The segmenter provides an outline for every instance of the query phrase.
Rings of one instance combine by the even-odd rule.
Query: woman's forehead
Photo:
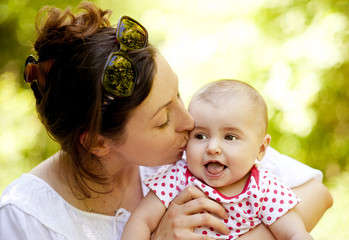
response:
[[[163,56],[159,52],[156,57],[156,61],[157,67],[156,72],[153,83],[152,88],[148,96],[138,108],[142,114],[146,115],[148,118],[152,118],[158,112],[170,104],[174,97],[177,97],[178,91],[178,82],[177,75],[173,71]]]

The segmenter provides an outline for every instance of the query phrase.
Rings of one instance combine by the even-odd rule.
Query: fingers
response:
[[[219,217],[223,219],[227,219],[229,217],[227,213],[222,205],[208,198],[202,191],[195,187],[188,187],[180,193],[177,197],[171,204],[175,204],[182,205],[182,209],[181,209],[183,214],[190,215],[204,211],[205,211],[216,214]]]
[[[165,213],[160,222],[156,230],[152,233],[151,240],[166,240],[170,239],[175,240],[214,240],[206,235],[201,234],[193,232],[193,229],[199,226],[203,226],[206,222],[210,223],[211,222],[215,222],[217,220],[205,220],[206,217],[199,216],[203,214],[194,214],[198,216],[190,215],[189,216],[182,213],[182,209],[183,205],[171,204],[169,209]],[[214,216],[210,215],[209,218],[215,218]],[[219,225],[216,229],[220,229]],[[216,227],[215,224],[211,227]],[[205,214],[209,215],[208,213]]]
[[[200,226],[213,227],[215,230],[216,231],[226,235],[230,233],[230,231],[224,223],[216,217],[215,217],[210,214],[206,212],[205,213],[197,214],[192,215],[185,219],[185,221],[183,221],[183,224],[190,224],[196,227]]]
[[[178,194],[178,195],[172,202],[180,205],[185,203],[193,199],[194,199],[198,198],[203,197],[207,198],[207,196],[199,189],[195,187],[189,186]]]
[[[223,220],[228,218],[229,217],[227,213],[222,205],[210,199],[206,198],[197,198],[183,205],[183,210],[185,214],[190,215],[201,212],[206,211],[210,213],[216,214],[219,218],[223,219]]]
[[[190,226],[191,230],[199,226],[206,226],[215,228],[218,231],[223,234],[228,234],[230,231],[221,220],[216,217],[217,216],[223,220],[229,217],[227,213],[222,205],[208,198],[202,191],[195,187],[189,187],[182,191],[177,197],[170,205],[168,211],[167,211],[170,216],[182,215],[184,217],[177,218],[173,223],[175,228],[179,227],[179,229]]]

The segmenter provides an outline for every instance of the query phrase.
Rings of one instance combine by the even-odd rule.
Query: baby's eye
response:
[[[197,134],[196,133],[195,138],[201,140],[209,138],[205,135],[203,134]]]
[[[225,140],[232,141],[237,139],[237,137],[233,135],[229,135],[231,134],[227,135],[224,137]]]

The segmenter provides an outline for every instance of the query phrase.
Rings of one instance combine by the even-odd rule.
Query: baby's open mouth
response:
[[[221,164],[218,162],[210,162],[205,165],[208,173],[212,175],[219,175],[223,172],[226,167],[225,165]]]

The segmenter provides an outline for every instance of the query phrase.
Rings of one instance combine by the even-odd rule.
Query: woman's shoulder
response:
[[[112,217],[84,212],[75,208],[65,201],[50,185],[40,178],[30,173],[23,175],[9,185],[4,191],[0,199],[0,218],[6,220],[8,226],[12,228],[5,230],[14,232],[22,231],[27,236],[31,237],[39,232],[51,235],[59,236],[59,239],[86,239],[86,234],[97,236],[99,235],[105,237],[104,239],[110,239],[114,235],[112,231],[113,224],[116,220]],[[28,227],[35,226],[31,233],[27,233],[21,222]],[[127,215],[124,220],[122,219],[116,223],[117,227],[124,225],[128,217]],[[87,229],[90,233],[85,233]]]
[[[42,198],[42,191],[44,188],[46,193],[50,192],[50,187],[43,180],[36,176],[31,174],[25,173],[18,178],[7,186],[1,196],[0,201],[0,208],[6,205],[12,204],[13,205],[19,205],[24,206],[33,203],[33,198],[37,198],[38,194]]]
[[[50,229],[54,229],[53,224],[54,223],[53,218],[61,218],[61,213],[57,215],[59,205],[56,205],[58,200],[58,196],[50,186],[41,179],[34,175],[25,173],[6,187],[0,199],[0,217],[4,220],[4,224],[10,226],[6,231],[9,233],[23,232],[25,230],[21,225],[25,223],[28,227],[35,226],[36,230],[32,229],[30,232],[35,234],[38,233],[49,233]],[[52,214],[52,217],[47,217]]]
[[[6,187],[0,199],[0,212],[2,208],[14,208],[28,215],[32,216],[38,220],[47,219],[47,212],[55,213],[60,212],[60,216],[63,216],[67,206],[61,196],[48,184],[40,178],[34,175],[29,173],[25,173]]]
[[[47,159],[43,161],[29,172],[23,174],[9,185],[4,191],[1,198],[0,202],[0,206],[7,204],[11,204],[16,206],[20,209],[34,211],[32,208],[37,206],[44,206],[53,202],[56,204],[63,200],[58,191],[56,190],[55,185],[59,184],[56,175],[56,169],[58,169],[58,162],[59,152],[58,152]]]

